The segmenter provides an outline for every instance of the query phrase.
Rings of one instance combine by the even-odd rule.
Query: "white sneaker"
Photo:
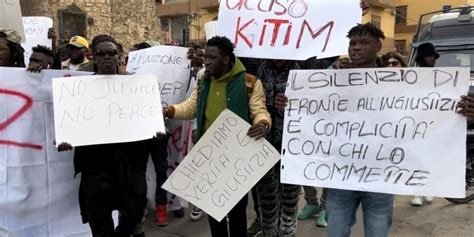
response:
[[[423,205],[423,201],[422,197],[418,196],[414,196],[411,201],[411,205],[414,206],[421,206]]]
[[[431,203],[434,199],[434,198],[430,196],[426,196],[424,197],[423,197],[426,202]]]
[[[190,215],[190,219],[194,221],[197,221],[201,219],[203,215],[203,211],[197,207],[194,207]]]

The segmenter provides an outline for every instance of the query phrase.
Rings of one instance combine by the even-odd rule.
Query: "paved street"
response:
[[[474,201],[467,205],[454,205],[441,198],[436,198],[432,204],[425,205],[422,207],[412,207],[409,203],[411,197],[403,196],[399,196],[396,200],[395,214],[390,236],[395,237],[470,237],[474,236]],[[170,225],[163,228],[156,227],[153,223],[153,216],[148,217],[147,237],[210,237],[207,217],[195,222],[189,220],[189,210],[187,210],[185,217],[177,220],[170,216]],[[320,237],[324,236],[324,228],[319,228],[314,225],[315,220],[311,219],[299,222],[297,236],[309,236]],[[363,236],[361,212],[358,216],[358,221],[353,231],[353,237]],[[250,197],[247,214],[249,226],[251,221],[255,216]],[[300,203],[300,207],[304,206],[304,201],[301,197]]]

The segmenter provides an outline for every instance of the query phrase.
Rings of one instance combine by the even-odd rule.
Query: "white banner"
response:
[[[25,34],[26,42],[21,44],[25,51],[24,54],[25,61],[25,65],[28,66],[30,57],[32,53],[32,48],[38,45],[47,46],[45,47],[52,48],[52,40],[48,38],[48,32],[49,28],[52,28],[53,24],[53,20],[48,17],[23,17],[23,23]]]
[[[260,1],[224,0],[220,3],[217,34],[228,37],[234,44],[237,56],[242,57],[301,60],[315,56],[322,58],[347,54],[348,40],[346,36],[348,31],[354,26],[361,21],[360,0],[311,0],[283,1]]]
[[[157,76],[160,85],[161,97],[164,104],[173,104],[181,102],[185,97],[189,89],[190,81],[190,60],[186,58],[188,49],[183,47],[167,46],[156,46],[149,48],[130,52],[127,67],[127,71],[133,74],[142,75],[153,75]]]
[[[78,200],[79,178],[74,179],[73,160],[73,152],[58,153],[53,145],[54,135],[53,110],[51,86],[51,78],[68,75],[86,75],[86,73],[67,71],[53,71],[45,70],[40,74],[32,74],[18,68],[0,68],[0,139],[0,236],[29,237],[33,236],[44,237],[81,237],[90,236],[88,225],[83,225],[80,214]]]
[[[25,34],[22,19],[22,15],[21,11],[20,0],[0,0],[0,28],[11,28],[15,30],[19,33],[22,38],[21,42],[24,43],[25,41]]]
[[[464,197],[466,157],[466,118],[454,112],[461,95],[466,95],[468,90],[469,68],[412,68],[394,69],[369,69],[304,71],[291,71],[286,92],[289,102],[285,112],[282,167],[282,182],[287,183],[332,188],[397,194],[448,197]]]
[[[175,194],[192,203],[220,222],[228,213],[251,189],[280,159],[280,154],[264,138],[256,141],[246,135],[250,125],[229,110],[224,110],[216,120],[168,179],[162,187],[170,192]]]
[[[54,112],[56,139],[57,143],[66,142],[74,146],[80,146],[98,144],[128,142],[152,138],[158,132],[165,132],[160,95],[160,89],[155,76],[121,75],[97,75],[93,76],[54,78],[53,83]]]

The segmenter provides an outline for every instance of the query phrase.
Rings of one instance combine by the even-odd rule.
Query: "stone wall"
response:
[[[159,41],[161,36],[161,30],[156,12],[156,5],[155,0],[20,0],[23,16],[47,16],[53,19],[55,28],[59,33],[59,21],[58,10],[64,9],[73,4],[86,13],[88,20],[85,35],[90,41],[95,35],[102,34],[110,34],[123,44],[125,49],[130,48],[133,44],[147,40],[155,40]]]

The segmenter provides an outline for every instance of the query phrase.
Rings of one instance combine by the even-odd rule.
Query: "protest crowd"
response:
[[[177,219],[185,216],[185,208],[169,210],[169,193],[161,187],[168,180],[168,144],[179,131],[173,130],[169,122],[175,120],[189,120],[191,129],[190,138],[192,144],[198,144],[224,110],[229,110],[251,125],[246,133],[251,143],[265,139],[277,152],[284,153],[285,109],[291,106],[291,98],[285,94],[291,79],[291,70],[325,70],[395,68],[408,67],[405,58],[395,51],[380,56],[381,43],[385,38],[384,32],[373,23],[355,24],[346,34],[350,44],[337,46],[348,48],[347,56],[338,56],[326,58],[313,57],[306,60],[252,58],[235,56],[233,40],[223,36],[214,36],[207,40],[204,47],[196,45],[187,49],[187,57],[190,61],[189,74],[190,88],[188,98],[177,104],[163,104],[162,111],[165,131],[153,131],[153,138],[128,142],[74,146],[66,141],[49,141],[49,146],[56,146],[58,152],[74,151],[74,175],[80,182],[78,197],[82,222],[87,223],[93,237],[145,237],[145,217],[151,217],[147,205],[147,167],[150,156],[156,179],[153,210],[154,222],[160,227],[169,225],[168,215],[173,214]],[[282,164],[279,160],[233,207],[221,221],[208,215],[208,227],[212,237],[225,237],[262,236],[267,237],[296,236],[298,221],[315,218],[314,226],[326,228],[327,237],[351,237],[351,230],[356,222],[356,214],[360,205],[363,211],[363,222],[365,237],[387,237],[393,220],[394,194],[349,190],[285,183],[281,181]],[[180,47],[172,43],[162,44],[156,41],[133,42],[133,48],[126,49],[112,36],[105,32],[90,39],[78,35],[71,38],[66,46],[57,46],[57,34],[54,28],[49,29],[48,38],[52,40],[52,48],[42,45],[33,46],[29,61],[26,66],[19,32],[5,27],[0,32],[0,67],[21,68],[32,74],[40,74],[47,70],[61,70],[87,72],[94,76],[133,75],[126,68],[131,59],[129,53],[163,46]],[[417,67],[433,68],[440,55],[431,43],[420,45],[415,59]],[[474,98],[461,96],[454,112],[474,120]],[[189,219],[199,222],[206,214],[202,207],[192,204]],[[414,196],[410,203],[417,207],[434,200],[429,196]],[[253,198],[253,209],[257,217],[253,222],[247,223],[247,207],[249,198]],[[367,1],[361,1],[360,5],[363,15],[368,6]],[[114,222],[112,211],[119,211],[118,221]],[[298,210],[299,199],[304,199],[304,209]],[[134,130],[123,126],[122,130]]]

